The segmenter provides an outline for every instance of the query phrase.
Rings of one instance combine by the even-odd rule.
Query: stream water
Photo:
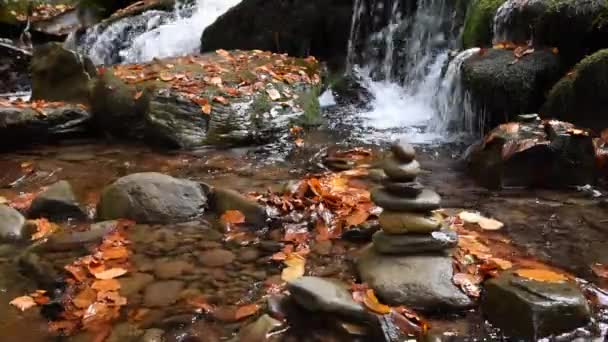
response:
[[[522,253],[564,269],[583,279],[599,282],[589,267],[596,263],[608,264],[608,214],[596,199],[578,191],[528,190],[491,191],[480,187],[464,175],[460,158],[466,146],[463,142],[479,131],[480,114],[472,110],[460,85],[460,66],[478,50],[457,51],[460,28],[452,25],[450,0],[419,0],[419,8],[406,19],[399,1],[370,1],[356,0],[348,62],[374,97],[368,110],[353,111],[349,108],[339,108],[330,91],[322,95],[324,125],[303,134],[305,145],[299,148],[287,144],[237,149],[208,148],[195,151],[163,151],[133,144],[112,144],[91,140],[36,147],[0,156],[0,196],[11,201],[60,180],[69,180],[80,202],[92,213],[104,186],[125,175],[137,172],[155,171],[246,192],[282,189],[286,183],[311,172],[324,171],[321,152],[338,148],[367,147],[380,157],[391,140],[404,137],[418,146],[420,164],[431,173],[423,175],[421,181],[442,195],[445,207],[479,210],[505,223],[504,236]],[[182,225],[139,225],[128,234],[133,243],[135,274],[148,274],[146,284],[165,282],[164,269],[178,266],[191,270],[172,277],[191,293],[203,293],[219,311],[211,317],[197,313],[179,301],[165,305],[154,305],[137,290],[129,300],[129,309],[144,307],[150,309],[139,326],[166,330],[166,341],[228,341],[247,321],[235,322],[229,318],[235,305],[262,302],[269,296],[267,289],[280,281],[280,265],[269,259],[283,237],[270,231],[253,233],[232,241],[225,240],[215,215],[207,214],[198,221]],[[98,64],[144,61],[157,57],[186,54],[199,49],[201,30],[239,0],[198,0],[194,7],[180,7],[170,14],[153,11],[104,27],[91,28],[84,36],[72,40]],[[91,335],[84,333],[71,337],[54,337],[47,332],[47,322],[36,308],[21,313],[8,305],[9,300],[40,288],[35,275],[24,276],[14,258],[23,246],[0,243],[0,328],[2,341],[91,341]],[[355,279],[353,261],[365,244],[337,240],[312,244],[306,274],[338,278],[349,282]],[[445,333],[448,341],[500,341],[499,333],[485,322],[475,309],[462,314],[430,317],[432,328]],[[356,339],[337,332],[320,319],[302,313],[302,321],[292,322],[280,341],[352,341]],[[370,35],[370,44],[358,42],[361,16],[371,11],[369,3],[392,9],[388,25]],[[197,253],[219,249],[226,251],[236,260],[218,267],[201,264]],[[40,264],[59,270],[82,251],[67,252],[42,253]],[[109,341],[129,341],[129,317],[120,317]],[[594,334],[580,331],[589,341]],[[605,321],[605,313],[599,311],[596,316]],[[368,51],[357,49],[366,44]]]

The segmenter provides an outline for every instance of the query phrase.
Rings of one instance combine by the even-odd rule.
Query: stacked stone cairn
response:
[[[406,255],[426,253],[443,253],[457,245],[458,237],[456,233],[449,229],[442,229],[442,219],[432,212],[441,205],[441,197],[434,191],[426,188],[415,180],[421,172],[420,164],[415,160],[415,151],[412,145],[401,143],[394,143],[391,148],[393,157],[385,161],[384,170],[387,176],[382,188],[372,192],[372,200],[385,211],[378,217],[382,229],[373,236],[373,245],[377,253]]]
[[[385,161],[383,168],[387,176],[382,185],[372,191],[372,200],[384,210],[379,219],[381,230],[373,234],[373,243],[362,251],[357,260],[357,267],[361,280],[373,288],[382,301],[391,305],[405,305],[415,310],[428,311],[464,309],[471,306],[472,302],[452,281],[453,265],[449,250],[457,245],[458,237],[456,233],[448,228],[443,227],[443,220],[433,212],[440,207],[441,197],[434,191],[423,187],[416,179],[422,172],[420,165],[415,159],[416,155],[414,148],[407,143],[395,143],[391,148],[393,156]]]

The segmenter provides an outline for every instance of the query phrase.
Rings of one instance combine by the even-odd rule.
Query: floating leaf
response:
[[[365,292],[365,296],[363,298],[363,302],[366,307],[372,311],[379,314],[387,314],[391,312],[391,308],[389,306],[380,303],[375,294],[373,289],[369,289]]]
[[[37,305],[35,301],[32,297],[28,296],[23,296],[15,298],[9,304],[14,306],[18,308],[19,310],[24,311],[36,306]]]
[[[235,210],[229,210],[222,214],[222,215],[220,219],[224,224],[240,224],[245,222],[245,216],[241,211]]]
[[[545,282],[563,282],[568,280],[568,277],[566,275],[549,270],[545,269],[519,269],[514,273],[521,277],[533,280]]]

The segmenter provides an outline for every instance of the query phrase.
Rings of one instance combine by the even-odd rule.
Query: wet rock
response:
[[[246,218],[246,222],[259,226],[265,225],[268,217],[263,206],[233,190],[216,188],[213,191],[210,197],[210,205],[217,214],[220,215],[229,210],[237,210],[244,214]]]
[[[234,7],[205,29],[201,39],[203,52],[219,49],[258,49],[286,53],[290,55],[303,57],[314,55],[336,67],[342,66],[345,60],[352,16],[352,3],[348,1],[332,0],[297,0],[288,6],[280,0],[245,0]],[[280,37],[276,37],[272,32],[280,32]],[[294,8],[298,9],[295,14]]]
[[[420,164],[415,160],[402,164],[392,159],[389,159],[384,162],[383,169],[388,178],[393,181],[398,182],[410,182],[416,179],[421,173]]]
[[[227,265],[231,263],[235,260],[236,256],[231,251],[222,249],[213,249],[211,250],[205,251],[200,254],[200,260],[201,264],[207,267],[219,267]]]
[[[59,280],[60,275],[52,264],[47,260],[31,250],[28,250],[17,258],[17,261],[20,273],[32,280],[36,282],[39,286],[44,287],[52,286],[54,284]]]
[[[266,314],[264,314],[254,322],[242,328],[238,335],[238,341],[257,342],[265,342],[269,341],[278,340],[278,338],[272,338],[271,335],[272,332],[280,328],[283,324],[282,322],[275,319]]]
[[[134,220],[139,223],[166,223],[187,221],[201,214],[206,203],[207,199],[199,184],[188,180],[177,179],[163,174],[150,172],[134,174],[121,178],[104,189],[98,207],[98,218],[103,219],[111,219],[126,218]]]
[[[316,254],[323,255],[328,255],[331,253],[332,247],[333,245],[331,241],[328,240],[324,241],[316,241],[312,247],[312,249]]]
[[[182,260],[156,260],[154,268],[154,273],[157,278],[162,279],[175,279],[183,274],[190,273],[195,269],[194,265]]]
[[[417,182],[394,182],[391,180],[385,180],[381,183],[387,191],[392,194],[399,196],[411,198],[416,197],[421,193],[424,187],[421,183]]]
[[[393,155],[399,162],[404,163],[409,163],[415,159],[416,153],[414,147],[410,144],[404,141],[399,141],[391,144],[391,151]]]
[[[436,231],[427,234],[416,234],[394,235],[389,235],[382,231],[375,233],[373,237],[373,246],[379,253],[388,254],[399,254],[404,255],[443,251],[449,249],[456,247],[458,240],[458,236],[454,231],[447,229]]]
[[[404,198],[395,196],[382,189],[374,189],[371,193],[372,201],[377,205],[387,210],[396,211],[426,212],[438,209],[441,203],[441,197],[434,191],[427,189],[423,190],[416,198]]]
[[[261,249],[266,252],[270,253],[274,253],[278,252],[283,249],[283,244],[280,242],[269,240],[265,240],[260,242],[260,249]]]
[[[83,220],[87,218],[86,214],[80,207],[73,192],[72,188],[69,182],[65,181],[60,181],[50,186],[33,200],[28,213],[28,218],[38,218],[43,217],[53,221],[61,221],[69,219]]]
[[[373,288],[382,302],[395,306],[404,305],[413,309],[422,311],[461,310],[472,306],[471,300],[452,283],[453,269],[451,257],[439,255],[422,255],[402,256],[384,255],[377,253],[372,247],[368,247],[362,251],[357,261],[357,267],[361,280]]]
[[[151,329],[147,329],[139,341],[142,342],[164,342],[163,336],[165,333],[165,331],[161,329],[153,328]]]
[[[177,302],[180,293],[185,286],[184,282],[180,281],[171,280],[169,281],[163,281],[150,284],[145,288],[144,295],[144,306],[151,307],[165,307]]]
[[[202,320],[198,320],[193,323],[184,327],[183,323],[178,325],[172,330],[167,329],[165,336],[165,342],[218,342],[222,341],[221,337],[222,333],[218,326]],[[194,320],[191,316],[190,323]]]
[[[21,239],[25,222],[25,218],[16,210],[12,208],[5,205],[0,204],[0,239]]]
[[[138,341],[143,335],[145,331],[130,323],[124,322],[126,323],[120,323],[112,327],[112,330],[110,336],[108,336],[107,341],[110,342]]]
[[[569,123],[548,120],[538,123],[510,123],[498,126],[493,130],[479,143],[470,147],[465,156],[470,171],[481,185],[491,188],[514,187],[549,187],[556,188],[594,184],[597,178],[597,172],[595,158],[595,150],[592,138],[584,133],[578,134],[577,127]]]
[[[117,221],[105,221],[89,225],[91,226],[88,229],[83,231],[63,230],[51,235],[47,240],[47,242],[39,247],[40,250],[49,251],[69,251],[77,249],[84,249],[91,244],[100,243],[103,237],[115,228],[117,224]]]
[[[538,50],[521,58],[514,63],[515,58],[512,50],[498,49],[490,49],[484,53],[475,55],[464,62],[462,69],[462,75],[463,85],[466,91],[470,92],[474,107],[485,112],[487,117],[486,124],[493,126],[512,120],[519,114],[538,112],[545,99],[545,95],[554,83],[558,80],[562,73],[559,57],[548,49]]]
[[[237,259],[241,262],[247,263],[252,262],[254,261],[260,257],[260,253],[258,249],[254,247],[246,247],[239,250]]]
[[[31,58],[31,53],[15,46],[9,41],[0,40],[0,65],[2,66],[0,69],[0,93],[10,93],[26,91],[30,90],[30,83],[29,66]]]
[[[154,276],[144,273],[134,273],[127,276],[118,279],[121,285],[121,287],[119,291],[122,296],[129,297],[138,293],[142,290],[148,285],[154,281]]]
[[[385,233],[390,234],[424,233],[427,233],[439,230],[441,228],[442,222],[438,216],[425,214],[420,214],[403,212],[383,211],[379,217],[379,223]]]
[[[492,324],[501,329],[508,335],[529,340],[536,340],[542,337],[564,333],[585,325],[590,319],[590,310],[586,300],[574,282],[567,281],[561,282],[547,282],[531,280],[517,276],[514,272],[508,271],[486,282],[484,288],[481,305],[484,314]]]
[[[98,74],[92,62],[87,58],[72,51],[63,48],[62,43],[48,43],[44,45],[37,46],[34,50],[31,66],[32,78],[32,99],[39,99],[51,101],[64,101],[72,103],[76,103],[85,104],[89,103],[89,92],[91,81]]]
[[[604,82],[608,76],[608,48],[597,52],[579,62],[572,72],[562,78],[551,90],[541,110],[544,117],[564,120],[585,127],[593,128],[599,132],[604,128],[608,127],[608,116],[601,108],[608,106],[608,100],[605,95],[608,90],[608,85]]]
[[[342,233],[341,239],[349,241],[358,242],[366,242],[371,241],[373,234],[380,229],[380,225],[378,220],[370,220],[358,225],[350,228]]]
[[[41,107],[34,108],[31,103],[19,104],[14,103],[10,105],[0,105],[0,142],[2,145],[1,149],[11,148],[17,146],[26,146],[34,142],[44,142],[77,136],[88,131],[92,116],[84,106],[61,103],[48,103]]]
[[[365,320],[369,318],[366,310],[358,303],[354,301],[349,291],[347,290],[348,286],[336,280],[323,278],[306,276],[293,281],[288,284],[288,288],[294,300],[300,305],[310,311],[323,313],[334,314],[358,320]]]

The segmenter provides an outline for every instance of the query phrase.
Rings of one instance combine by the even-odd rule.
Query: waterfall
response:
[[[410,9],[402,7],[404,3],[398,0],[379,2],[372,0],[358,0],[355,4],[349,44],[348,63],[361,78],[364,84],[374,97],[371,111],[362,114],[369,128],[375,133],[379,133],[392,138],[403,136],[413,142],[422,143],[445,139],[448,131],[454,129],[472,132],[475,128],[475,116],[460,86],[460,69],[465,60],[476,52],[471,50],[461,53],[450,62],[450,52],[458,49],[461,26],[456,19],[456,11],[451,0],[418,0],[416,9],[409,13]],[[369,35],[367,45],[356,42],[361,36],[363,13],[374,13],[373,8],[390,8],[390,17],[383,29]],[[367,21],[375,22],[373,17]],[[357,60],[361,65],[355,65]]]
[[[184,55],[199,52],[202,32],[221,15],[242,0],[199,0],[193,1],[182,0],[177,2],[173,12],[151,10],[135,16],[120,19],[109,24],[101,23],[90,28],[80,38],[70,37],[67,43],[73,45],[81,52],[88,55],[95,64],[135,63],[149,61],[155,58],[159,58]]]

